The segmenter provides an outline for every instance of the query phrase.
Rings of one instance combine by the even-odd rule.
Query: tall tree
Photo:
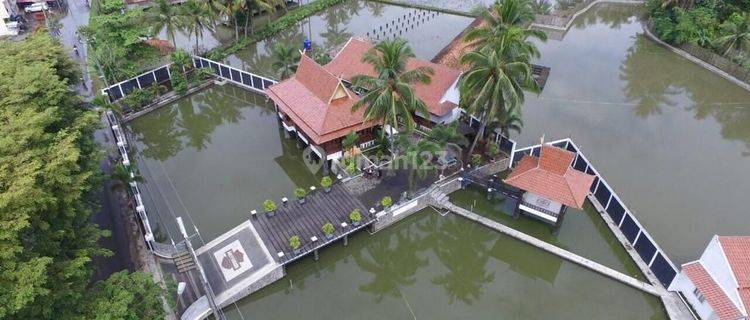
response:
[[[469,113],[479,117],[480,123],[477,133],[468,151],[467,156],[471,155],[479,140],[483,138],[488,122],[504,113],[508,113],[513,108],[519,108],[525,99],[523,89],[538,91],[535,81],[532,77],[530,64],[526,61],[507,59],[504,55],[504,48],[500,47],[493,50],[481,50],[470,52],[461,57],[461,63],[470,66],[470,70],[465,73],[461,80],[460,88],[461,92],[462,106],[466,108]]]
[[[199,2],[195,0],[189,0],[180,6],[182,24],[188,31],[189,35],[195,35],[195,53],[199,54],[199,41],[203,36],[204,30],[213,31],[213,20],[215,17],[209,5],[209,3]]]
[[[401,127],[400,121],[405,123],[407,131],[411,131],[415,127],[414,113],[429,115],[426,105],[415,94],[413,85],[418,83],[429,84],[431,76],[435,71],[428,67],[420,67],[410,70],[406,69],[407,60],[416,57],[404,39],[384,40],[363,55],[362,61],[372,65],[377,72],[377,76],[359,75],[353,78],[354,87],[362,88],[366,91],[359,102],[352,107],[354,111],[366,106],[364,113],[365,120],[382,120],[384,126],[388,126],[399,131]],[[385,136],[385,129],[381,132]]]
[[[273,60],[272,67],[278,72],[280,79],[286,79],[295,73],[297,69],[300,57],[300,55],[296,48],[285,43],[279,42],[272,48],[272,56]]]
[[[68,87],[79,79],[77,69],[62,47],[47,35],[38,33],[23,41],[0,41],[0,109],[0,211],[0,318],[27,319],[62,319],[79,318],[84,308],[87,285],[92,273],[90,264],[92,256],[108,254],[106,250],[97,247],[97,239],[104,234],[88,221],[95,198],[93,190],[99,183],[97,159],[99,154],[92,135],[98,124],[98,116],[83,105]]]
[[[725,48],[725,55],[729,53],[733,49],[741,51],[745,53],[750,53],[750,12],[745,12],[741,14],[737,13],[734,14],[721,25],[722,35],[718,37],[715,41],[716,44]]]
[[[165,0],[156,0],[157,6],[151,8],[149,12],[148,19],[150,23],[154,28],[154,32],[157,33],[164,30],[174,46],[177,47],[176,45],[175,32],[184,28],[183,21],[181,16],[182,12]]]
[[[102,320],[117,319],[129,320],[150,319],[164,319],[166,315],[162,305],[162,296],[165,292],[153,279],[152,275],[140,272],[128,274],[125,270],[111,275],[108,279],[97,284],[91,291],[92,300],[89,304],[85,314],[88,319]]]

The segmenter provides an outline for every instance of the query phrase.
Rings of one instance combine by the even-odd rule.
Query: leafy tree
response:
[[[401,126],[399,120],[405,122],[407,131],[413,130],[415,123],[413,116],[415,112],[424,115],[429,114],[425,104],[416,95],[413,88],[414,84],[421,83],[426,84],[430,83],[430,77],[435,71],[428,67],[420,67],[406,71],[406,60],[416,57],[404,39],[395,39],[381,42],[364,54],[362,61],[372,65],[377,72],[377,76],[359,75],[353,78],[353,85],[367,91],[353,107],[353,112],[366,105],[364,116],[365,120],[382,120],[383,124],[399,130]],[[381,134],[385,134],[386,130],[383,130]]]
[[[281,79],[286,79],[295,73],[299,64],[300,54],[295,48],[287,44],[279,42],[272,48],[272,54],[273,60],[272,67],[276,69]]]
[[[78,79],[77,69],[63,48],[46,34],[38,33],[23,41],[0,41],[0,109],[0,212],[0,318],[29,319],[57,319],[80,318],[84,308],[87,285],[92,273],[90,263],[93,256],[107,255],[108,251],[97,247],[98,237],[107,234],[88,221],[95,200],[94,187],[100,185],[97,162],[99,154],[92,135],[98,124],[98,116],[83,105],[68,87]]]
[[[720,26],[721,30],[721,35],[714,41],[716,44],[725,48],[724,54],[727,55],[731,49],[735,49],[746,53],[750,51],[750,12],[744,12],[743,14],[735,13]]]
[[[359,136],[356,131],[351,131],[351,132],[347,134],[344,138],[342,142],[342,145],[344,150],[348,150],[356,146],[359,139]]]
[[[152,7],[148,13],[147,20],[154,28],[153,32],[156,34],[162,30],[166,31],[167,36],[172,42],[175,48],[177,47],[175,37],[175,32],[186,28],[185,27],[183,16],[183,10],[180,10],[165,0],[156,0],[156,6]]]
[[[167,292],[154,281],[152,275],[140,272],[129,273],[122,271],[112,275],[106,280],[96,284],[91,292],[92,299],[86,311],[86,317],[90,319],[103,320],[115,319],[130,320],[153,319],[165,319],[165,313],[161,297]]]
[[[212,11],[209,3],[199,2],[195,0],[189,0],[180,6],[182,24],[190,35],[195,35],[195,51],[197,55],[199,52],[199,41],[203,36],[204,30],[213,31],[213,19],[216,17]]]

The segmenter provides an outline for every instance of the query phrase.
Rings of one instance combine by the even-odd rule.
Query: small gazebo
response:
[[[576,170],[571,166],[576,156],[575,153],[550,145],[543,144],[538,157],[533,155],[526,154],[512,170],[504,182],[524,191],[519,203],[518,210],[525,214],[560,228],[567,207],[582,209],[590,188],[594,180],[595,176]]]

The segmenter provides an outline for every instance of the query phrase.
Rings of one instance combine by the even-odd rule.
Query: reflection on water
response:
[[[319,182],[320,174],[310,172],[302,153],[293,139],[287,139],[278,125],[271,105],[263,96],[229,85],[212,87],[141,117],[130,124],[139,156],[138,165],[147,182],[143,185],[147,210],[165,237],[176,236],[173,226],[175,216],[182,216],[188,223],[197,225],[205,240],[209,240],[230,229],[246,218],[250,209],[259,209],[263,199],[289,197],[296,186],[308,187]]]
[[[665,319],[657,299],[583,269],[512,239],[500,235],[454,215],[441,216],[431,209],[427,209],[372,236],[362,232],[353,236],[346,248],[336,245],[322,251],[320,262],[307,258],[290,266],[287,277],[238,302],[239,311],[232,306],[226,310],[232,319],[240,319],[240,312],[246,317],[251,314],[257,318],[292,319],[303,317],[307,319],[491,319],[495,318],[524,319]]]
[[[416,14],[422,10],[374,2],[351,0],[327,9],[301,22],[297,28],[290,28],[272,37],[249,46],[227,59],[229,64],[259,74],[277,77],[277,72],[272,66],[271,48],[277,43],[285,43],[295,47],[301,47],[304,40],[310,38],[313,44],[313,50],[327,52],[333,56],[352,36],[365,37],[370,33],[371,38],[377,32],[381,37],[386,34],[402,37],[408,40],[417,57],[427,59],[431,59],[469,24],[473,19],[460,16],[438,13],[434,16],[417,18]]]
[[[538,44],[542,55],[539,63],[551,67],[551,74],[544,91],[538,96],[528,96],[524,108],[524,126],[522,134],[516,138],[521,145],[536,143],[541,135],[553,138],[572,137],[670,256],[678,263],[691,261],[713,234],[740,234],[746,232],[750,225],[744,214],[747,210],[743,190],[750,190],[750,164],[747,160],[750,149],[750,94],[718,76],[674,54],[644,37],[640,17],[644,9],[634,6],[613,4],[596,6],[578,18],[562,40]]]

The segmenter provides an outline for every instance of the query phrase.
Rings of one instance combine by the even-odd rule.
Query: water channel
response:
[[[677,264],[696,258],[712,234],[740,234],[750,229],[744,199],[750,187],[750,94],[644,38],[638,8],[633,6],[599,5],[577,19],[562,39],[540,44],[541,64],[553,68],[545,90],[538,96],[528,95],[524,107],[524,130],[513,136],[522,146],[537,142],[542,134],[551,139],[571,136]],[[657,299],[452,216],[426,211],[372,236],[365,233],[353,237],[348,248],[337,246],[323,250],[319,263],[306,259],[289,267],[287,278],[239,302],[239,309],[227,308],[233,318],[247,317],[285,319],[301,317],[319,319],[427,318],[431,319],[474,318],[555,318],[660,319],[665,317]],[[309,172],[303,153],[279,130],[272,110],[263,97],[228,85],[213,87],[131,122],[130,128],[139,153],[139,166],[146,179],[146,202],[164,240],[173,235],[172,215],[184,215],[199,228],[206,242],[247,218],[247,211],[266,198],[290,197],[295,187],[315,184],[320,176]],[[523,218],[516,221],[502,216],[502,203],[485,202],[483,192],[469,190],[451,195],[458,204],[496,218],[533,235],[627,273],[637,275],[631,263],[591,211],[570,211],[558,237],[550,236],[548,229]],[[418,55],[428,58],[440,48],[420,48],[412,42]],[[430,39],[434,34],[411,34],[407,37]],[[456,35],[463,26],[449,26]]]

